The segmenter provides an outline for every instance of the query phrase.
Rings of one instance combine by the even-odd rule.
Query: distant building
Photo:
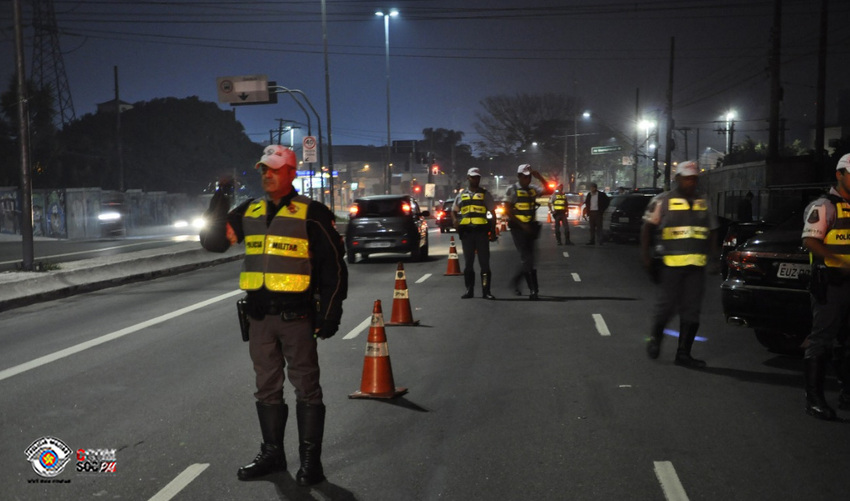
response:
[[[115,113],[117,107],[119,112],[123,112],[129,110],[133,108],[132,104],[119,100],[117,101],[117,105],[115,99],[97,104],[97,113]]]

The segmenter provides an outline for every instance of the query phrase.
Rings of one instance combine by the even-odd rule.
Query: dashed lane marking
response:
[[[173,498],[184,488],[202,473],[210,464],[194,464],[189,466],[174,479],[155,495],[148,501],[167,501]]]
[[[431,275],[431,273],[427,273],[424,275],[419,279],[415,282],[417,284],[422,283],[432,276]]]
[[[610,336],[611,334],[607,327],[607,326],[601,314],[593,314],[592,316],[594,320],[597,331],[603,336]]]
[[[577,282],[581,282],[581,279],[578,273],[571,273],[571,275],[574,281]]]
[[[569,253],[565,251],[564,253],[563,251],[563,255],[566,259],[567,258],[569,257]]]
[[[344,340],[352,339],[356,337],[364,330],[371,325],[371,315],[362,322],[343,337]]]
[[[0,371],[0,381],[53,362],[107,342],[117,339],[146,328],[169,320],[245,292],[238,289],[166,314],[87,341],[19,365]]]
[[[671,462],[667,461],[654,461],[654,467],[655,473],[660,483],[666,500],[669,501],[688,501],[688,497],[679,479]]]

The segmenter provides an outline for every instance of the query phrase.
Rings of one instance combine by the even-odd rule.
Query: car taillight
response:
[[[731,235],[726,237],[723,241],[722,246],[725,247],[733,247],[733,248],[737,246],[737,238],[735,235]]]
[[[411,212],[411,208],[410,204],[404,203],[402,205],[402,211],[403,211],[405,215],[409,215]]]
[[[359,207],[356,205],[354,205],[349,208],[349,215],[351,218],[356,217],[359,211]]]
[[[727,255],[727,264],[730,271],[759,273],[757,274],[764,274],[764,271],[761,267],[758,256],[749,252],[733,251]]]

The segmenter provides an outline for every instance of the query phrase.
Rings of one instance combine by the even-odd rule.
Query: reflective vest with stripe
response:
[[[486,218],[487,209],[484,203],[485,192],[471,192],[467,190],[461,193],[460,202],[460,208],[459,213],[461,218],[459,223],[461,225],[487,226],[488,222]]]
[[[554,212],[565,212],[567,205],[567,199],[565,194],[555,194],[552,204]]]
[[[525,223],[529,222],[535,219],[535,211],[537,192],[534,188],[523,188],[516,185],[515,190],[517,199],[513,206],[512,214],[518,220]]]
[[[268,205],[265,200],[255,201],[249,205],[242,219],[245,248],[245,257],[239,283],[240,289],[248,291],[258,290],[264,287],[273,292],[304,292],[310,287],[311,267],[306,218],[308,206],[311,200],[298,194],[290,201],[289,205],[281,207],[268,226],[266,225]]]
[[[707,262],[708,239],[710,234],[710,217],[706,199],[696,198],[691,205],[687,199],[673,196],[666,200],[666,214],[663,219],[664,225],[659,230],[664,264],[671,267],[692,266],[705,266]]]
[[[826,248],[832,253],[836,254],[836,258],[829,258],[824,260],[824,264],[828,267],[839,268],[850,268],[850,204],[837,197],[829,197],[836,209],[835,221],[831,228],[827,231],[823,241]]]

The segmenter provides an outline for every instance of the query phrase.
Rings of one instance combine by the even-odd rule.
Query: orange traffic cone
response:
[[[498,236],[500,235],[500,232],[499,225],[496,225],[495,228],[495,235]]]
[[[400,262],[396,271],[395,286],[393,297],[391,320],[387,325],[395,326],[414,325],[418,325],[420,321],[413,321],[412,315],[403,263]]]
[[[349,398],[393,398],[407,392],[407,388],[395,387],[389,355],[380,300],[375,300],[368,337],[360,389],[349,395]]]
[[[447,266],[447,270],[444,276],[456,276],[463,275],[460,269],[460,266],[457,251],[455,245],[454,238],[452,235],[450,242],[449,254],[449,258]]]
[[[553,222],[552,220],[551,213],[547,213],[547,223],[551,223]]]
[[[501,230],[502,232],[507,231],[507,223],[504,221],[502,221],[501,226]]]

